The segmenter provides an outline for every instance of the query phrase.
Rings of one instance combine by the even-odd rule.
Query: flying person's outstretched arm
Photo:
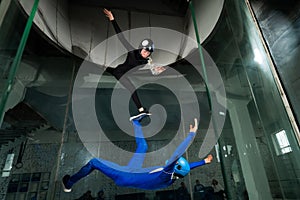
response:
[[[116,33],[117,33],[117,35],[119,39],[124,46],[128,51],[131,51],[135,49],[126,39],[121,30],[119,26],[114,18],[114,17],[111,11],[106,9],[103,10],[103,11],[107,18],[111,21]]]
[[[195,162],[193,162],[189,163],[190,167],[191,170],[197,167],[207,164],[211,163],[211,162],[213,158],[213,157],[212,155],[208,155],[205,159]]]
[[[178,160],[185,152],[193,140],[196,134],[196,132],[198,128],[198,122],[196,118],[194,120],[195,125],[193,126],[191,123],[190,128],[190,132],[183,142],[179,145],[169,160],[168,159],[167,165],[173,163],[173,162]]]

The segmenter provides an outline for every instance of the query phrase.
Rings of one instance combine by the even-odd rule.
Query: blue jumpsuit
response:
[[[142,168],[143,163],[148,147],[143,135],[142,128],[139,122],[135,120],[133,120],[137,148],[133,156],[129,162],[127,166],[121,166],[115,163],[105,160],[98,158],[94,158],[92,159],[74,175],[70,177],[69,181],[66,183],[66,187],[70,188],[78,181],[89,174],[95,169],[100,171],[107,176],[113,180],[118,186],[135,188],[148,190],[152,190],[164,188],[172,184],[177,179],[172,179],[172,175],[174,172],[174,167],[177,161],[184,153],[190,144],[193,140],[195,136],[195,132],[190,132],[186,138],[177,148],[174,153],[168,161],[165,166],[158,166],[154,167]],[[191,169],[204,165],[206,161],[202,160],[201,161],[189,163]]]

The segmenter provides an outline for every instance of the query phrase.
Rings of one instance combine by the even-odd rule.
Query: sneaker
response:
[[[134,120],[141,121],[145,116],[149,116],[152,114],[148,112],[142,112],[137,115],[130,117],[129,121],[130,119],[130,121]]]
[[[71,192],[72,189],[71,188],[67,188],[66,185],[70,178],[70,175],[65,175],[62,180],[62,183],[64,192]]]
[[[151,115],[151,113],[146,109],[144,109],[144,111],[138,113],[142,114],[140,113],[145,113],[147,115]]]

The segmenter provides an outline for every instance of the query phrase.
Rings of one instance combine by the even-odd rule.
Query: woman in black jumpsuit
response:
[[[107,67],[106,71],[113,75],[116,79],[120,81],[121,84],[131,92],[132,96],[131,96],[137,108],[138,108],[139,114],[136,116],[131,117],[131,120],[139,116],[144,113],[150,115],[149,113],[142,105],[137,94],[136,88],[127,76],[122,76],[131,69],[137,70],[147,64],[150,56],[154,49],[153,43],[151,39],[144,39],[140,44],[138,49],[135,49],[125,38],[120,28],[114,18],[114,17],[110,10],[104,9],[104,12],[108,18],[111,22],[115,30],[118,35],[118,37],[124,46],[128,51],[126,59],[124,63],[120,64],[115,68]],[[166,69],[162,67],[155,67],[156,74],[159,74]]]

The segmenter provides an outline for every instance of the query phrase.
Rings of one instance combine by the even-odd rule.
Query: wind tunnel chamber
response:
[[[2,133],[23,132],[13,142],[1,148],[2,165],[8,154],[15,153],[15,161],[22,159],[22,167],[18,168],[13,165],[9,175],[1,178],[3,199],[77,199],[90,190],[93,196],[97,196],[98,191],[103,190],[106,199],[180,199],[179,189],[180,183],[184,182],[189,193],[185,198],[203,199],[205,195],[207,199],[299,199],[299,160],[299,143],[287,115],[271,71],[271,65],[246,3],[235,0],[225,1],[211,1],[205,0],[188,2],[183,0],[155,0],[147,3],[136,0],[130,1],[94,1],[64,0],[60,1],[40,0],[33,21],[33,25],[15,78],[14,85],[4,109],[5,113],[1,128]],[[189,132],[189,124],[193,124],[193,118],[199,118],[199,127],[196,137],[184,155],[190,163],[204,158],[209,154],[213,154],[213,162],[193,170],[185,177],[167,188],[152,191],[120,187],[100,172],[96,170],[73,186],[71,193],[64,193],[61,184],[62,177],[66,174],[74,174],[94,156],[122,165],[126,165],[134,153],[136,146],[132,125],[128,118],[137,111],[129,93],[114,77],[103,71],[107,67],[115,67],[125,60],[127,51],[120,42],[111,24],[103,13],[103,8],[111,9],[126,39],[136,48],[143,38],[150,38],[154,41],[155,49],[151,56],[154,64],[169,67],[166,71],[157,76],[153,76],[146,67],[134,73],[130,78],[137,87],[142,103],[148,107],[153,116],[143,121],[143,130],[148,146],[148,150],[143,167],[163,166]],[[27,18],[32,11],[34,1],[1,0],[0,8],[4,14],[0,20],[1,71],[3,83],[8,82],[7,77],[16,53]],[[211,182],[215,178],[225,193],[212,192]],[[199,193],[193,191],[197,179],[206,187]],[[280,137],[284,137],[289,143],[283,148],[280,144]],[[27,125],[32,128],[22,132]],[[200,50],[197,38],[202,43]]]

